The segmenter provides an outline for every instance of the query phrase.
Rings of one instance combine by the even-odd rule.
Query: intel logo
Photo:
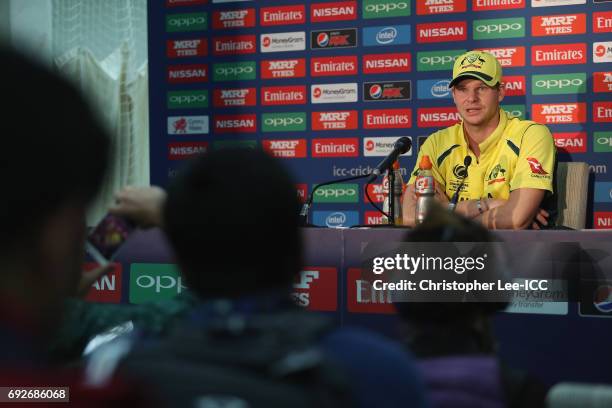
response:
[[[431,95],[437,98],[443,98],[448,96],[450,92],[449,86],[450,82],[450,80],[441,80],[434,83],[431,88]]]
[[[393,42],[397,37],[398,33],[397,29],[393,27],[386,27],[379,31],[376,36],[376,41],[380,44],[389,44]]]
[[[336,212],[329,215],[328,215],[325,221],[326,226],[331,228],[342,227],[346,222],[347,221],[346,216],[344,213]]]

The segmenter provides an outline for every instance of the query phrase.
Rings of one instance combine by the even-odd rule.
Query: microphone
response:
[[[412,143],[410,138],[406,137],[400,137],[394,144],[394,148],[384,160],[380,162],[372,172],[366,184],[368,184],[375,180],[377,177],[383,173],[397,160],[398,156],[407,152],[411,149]]]
[[[467,155],[464,159],[465,172],[465,176],[453,196],[450,202],[448,207],[450,211],[454,211],[456,207],[461,189],[463,186],[468,176],[468,168],[472,161],[472,160],[471,156]]]

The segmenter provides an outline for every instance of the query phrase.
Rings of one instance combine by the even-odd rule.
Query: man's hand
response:
[[[127,218],[135,222],[142,227],[162,226],[162,211],[163,205],[166,199],[166,192],[162,189],[156,186],[146,187],[138,187],[128,186],[115,195],[116,204],[109,209],[110,213]]]
[[[541,226],[547,226],[548,224],[548,219],[550,215],[547,211],[541,208],[540,208],[534,219],[532,223],[532,229],[537,230],[541,229]]]

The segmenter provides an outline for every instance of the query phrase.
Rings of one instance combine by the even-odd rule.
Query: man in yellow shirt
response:
[[[457,191],[459,200],[455,210],[466,217],[475,219],[490,229],[523,229],[540,224],[546,225],[548,212],[539,209],[545,195],[553,193],[553,175],[556,151],[552,135],[546,126],[509,117],[499,106],[504,97],[504,89],[501,85],[502,69],[496,58],[489,53],[475,50],[458,57],[453,67],[453,78],[449,86],[462,122],[432,134],[421,147],[414,170],[403,198],[403,225],[414,226],[416,197],[414,183],[422,155],[428,155],[432,163],[432,171],[436,184],[436,198],[446,206]],[[472,159],[466,170],[465,165],[467,155]]]

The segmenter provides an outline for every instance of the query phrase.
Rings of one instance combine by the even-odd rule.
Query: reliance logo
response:
[[[452,22],[443,22],[437,23],[417,24],[416,28],[417,32],[417,42],[420,43],[446,42],[451,41],[463,41],[467,40],[467,23],[464,21],[456,21]]]
[[[207,152],[209,146],[208,142],[179,142],[175,143],[168,143],[168,160],[174,161],[175,160],[185,160],[190,158],[194,156],[203,154]]]
[[[357,75],[357,56],[339,56],[337,57],[329,57],[311,58],[311,76],[317,77],[322,76]]]
[[[554,36],[567,35],[582,34],[586,33],[586,14],[583,13],[579,14],[556,15],[546,16],[536,16],[532,17],[532,36]]]
[[[169,66],[167,70],[167,81],[171,84],[181,83],[204,82],[208,81],[208,68],[207,64],[193,64],[191,65],[185,65]]]
[[[478,11],[501,10],[525,8],[525,0],[473,0],[472,5],[472,11]]]
[[[312,150],[312,157],[316,158],[329,157],[359,157],[359,138],[326,138],[324,139],[313,139],[311,148]]]
[[[260,10],[260,22],[261,26],[271,26],[295,24],[305,24],[305,5],[296,5],[294,6],[270,7],[265,7]]]
[[[256,114],[243,114],[241,115],[215,115],[214,125],[215,133],[233,133],[256,132],[257,128],[256,121]]]
[[[395,73],[403,73],[411,71],[411,53],[392,53],[390,54],[376,54],[364,55],[363,58],[362,68],[364,74]]]
[[[593,122],[612,122],[612,102],[593,102]]]
[[[417,111],[418,127],[447,127],[455,124],[461,121],[461,118],[455,107],[442,107],[440,108],[419,108]]]
[[[246,54],[251,54],[256,52],[256,35],[241,35],[239,36],[215,37],[213,40],[214,45],[213,54],[218,56]]]
[[[405,108],[401,109],[392,109],[370,110],[363,110],[363,129],[379,129],[402,128],[410,128],[412,125],[411,116],[412,118],[412,110],[409,108]]]
[[[466,0],[416,0],[417,15],[426,15],[443,14],[465,12],[466,10]]]
[[[522,96],[526,95],[526,81],[525,76],[505,76],[502,80],[502,86],[504,87],[506,96]]]
[[[297,59],[274,60],[265,60],[261,62],[261,75],[262,79],[271,79],[292,78],[305,77],[306,71],[306,63],[304,58],[295,58]]]
[[[248,106],[255,106],[257,101],[256,92],[256,88],[244,88],[240,89],[215,89],[213,92],[214,106],[222,108]]]
[[[311,116],[312,128],[313,131],[344,130],[350,130],[357,129],[358,125],[358,113],[354,109],[349,111],[334,111],[312,112]]]
[[[303,84],[298,86],[286,86],[264,87],[261,88],[261,103],[263,106],[282,105],[297,105],[306,103],[306,88]]]
[[[357,17],[357,1],[345,1],[343,2],[328,2],[311,4],[311,22],[315,23],[322,22],[344,21],[349,20],[355,20]]]
[[[576,43],[572,44],[539,45],[534,45],[531,50],[531,64],[534,66],[560,65],[569,64],[582,64],[586,63],[586,57],[587,53],[586,48],[586,43]]]
[[[246,28],[255,27],[255,8],[250,8],[248,9],[217,11],[213,12],[213,29],[219,30],[223,29]]]
[[[485,51],[490,53],[494,55],[499,62],[502,67],[520,67],[525,66],[525,47],[520,46],[518,47],[490,48],[479,48],[479,50]]]
[[[533,104],[532,106],[533,120],[539,123],[548,124],[586,123],[586,103],[566,103],[564,104]]]
[[[196,38],[198,39],[178,40],[167,40],[166,54],[168,58],[200,57],[208,56],[208,43],[206,38]]]
[[[285,158],[306,158],[306,147],[307,143],[305,139],[290,139],[288,140],[263,140],[262,145],[263,149],[274,157]]]

